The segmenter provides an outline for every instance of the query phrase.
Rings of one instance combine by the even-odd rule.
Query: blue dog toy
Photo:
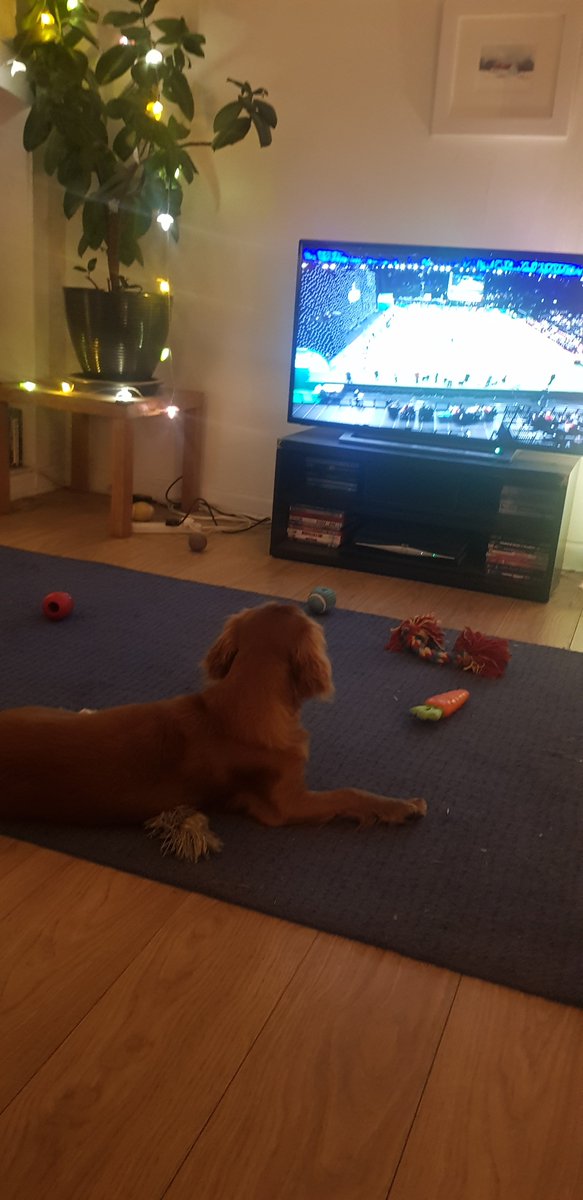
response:
[[[332,589],[324,586],[318,586],[311,591],[307,599],[307,607],[310,612],[315,615],[322,615],[331,611],[334,607],[336,603],[336,594]]]

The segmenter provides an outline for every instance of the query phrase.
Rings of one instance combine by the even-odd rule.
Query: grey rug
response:
[[[398,795],[425,795],[430,808],[426,820],[400,829],[378,827],[359,831],[344,822],[321,828],[263,829],[247,819],[221,816],[211,822],[225,842],[222,855],[194,866],[167,859],[139,829],[93,829],[2,823],[0,832],[114,867],[566,1003],[583,1004],[583,880],[581,858],[583,824],[583,657],[569,652],[517,643],[504,680],[470,680],[470,704],[444,724],[430,725],[411,719],[407,710],[433,692],[464,685],[462,673],[383,650],[391,619],[338,610],[323,618],[338,692],[333,705],[306,705],[305,722],[313,737],[309,779],[312,788],[351,784]],[[148,700],[197,689],[201,682],[197,665],[229,614],[268,597],[98,565],[0,548],[2,591],[0,603],[0,707],[39,704],[84,708]],[[74,615],[59,624],[46,621],[40,611],[41,598],[50,590],[70,590],[76,601]]]

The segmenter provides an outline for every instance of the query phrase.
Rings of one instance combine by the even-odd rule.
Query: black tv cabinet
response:
[[[571,505],[572,478],[577,458],[518,453],[509,461],[497,457],[395,445],[353,443],[312,428],[278,440],[270,551],[274,557],[406,578],[544,602],[548,600],[561,570]],[[290,506],[341,511],[346,517],[345,541],[338,547],[292,540],[288,535]],[[527,547],[537,569],[498,563],[496,554],[516,559],[511,547]]]

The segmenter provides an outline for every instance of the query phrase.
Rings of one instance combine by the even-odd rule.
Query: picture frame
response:
[[[583,6],[582,0],[446,0],[443,10],[431,131],[435,134],[480,134],[514,136],[566,136],[579,67]]]

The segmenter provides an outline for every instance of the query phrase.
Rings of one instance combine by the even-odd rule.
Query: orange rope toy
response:
[[[511,656],[507,640],[484,635],[466,628],[458,636],[450,653],[445,648],[445,636],[440,623],[433,615],[421,615],[404,621],[390,631],[389,640],[385,648],[390,651],[399,652],[407,650],[425,660],[440,665],[451,664],[471,673],[485,677],[495,678],[503,675]]]

